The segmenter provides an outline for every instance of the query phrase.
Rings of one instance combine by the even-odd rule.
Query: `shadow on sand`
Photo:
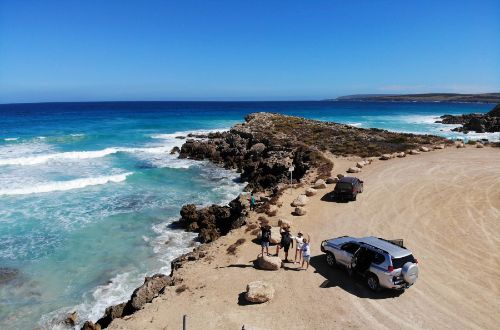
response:
[[[333,192],[329,192],[322,196],[321,201],[329,202],[340,203],[348,203],[348,201],[347,199],[343,200],[336,199],[333,194]]]
[[[323,276],[326,280],[319,286],[322,288],[338,287],[360,298],[377,299],[385,299],[398,297],[404,291],[387,290],[383,290],[379,292],[374,292],[368,289],[364,282],[364,278],[358,275],[356,276],[349,276],[346,270],[339,266],[333,268],[327,265],[325,255],[319,255],[311,258],[310,262],[310,266],[314,268],[315,272]]]

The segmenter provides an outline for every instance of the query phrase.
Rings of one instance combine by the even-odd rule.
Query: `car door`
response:
[[[354,242],[347,242],[341,246],[338,257],[337,258],[337,262],[345,266],[350,266],[353,254],[358,250],[360,246],[358,243]]]

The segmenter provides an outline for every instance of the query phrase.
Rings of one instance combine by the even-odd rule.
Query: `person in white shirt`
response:
[[[295,254],[294,263],[300,263],[302,259],[302,251],[303,243],[304,237],[303,239],[303,234],[299,232],[296,237],[294,237],[295,242],[296,240],[296,247]],[[297,259],[298,256],[298,261]]]
[[[307,239],[304,238],[303,240],[302,253],[303,260],[301,269],[304,269],[304,263],[308,264],[307,265],[305,269],[306,270],[308,269],[310,260],[310,237],[309,234]]]

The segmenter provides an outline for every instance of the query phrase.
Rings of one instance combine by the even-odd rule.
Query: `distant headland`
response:
[[[500,103],[500,93],[463,94],[455,93],[427,93],[423,94],[360,94],[343,96],[332,99],[328,99],[324,101],[366,101],[374,102],[372,101],[389,102],[456,102],[479,103]]]

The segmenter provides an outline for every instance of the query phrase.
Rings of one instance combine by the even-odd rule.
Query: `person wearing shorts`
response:
[[[261,227],[261,240],[262,256],[264,256],[264,247],[266,250],[266,254],[269,255],[269,245],[271,234],[271,227],[268,225],[264,225],[262,226]]]
[[[289,262],[288,257],[288,252],[291,245],[293,248],[293,240],[290,232],[290,228],[286,227],[285,229],[281,229],[280,232],[281,236],[281,240],[279,244],[277,246],[276,252],[276,256],[279,256],[279,252],[280,248],[283,248],[285,252],[285,262]]]
[[[304,237],[303,239],[303,234],[299,232],[295,238],[294,236],[294,238],[296,245],[294,261],[294,263],[300,263],[302,259],[302,251],[303,243]],[[298,256],[298,261],[297,259]]]
[[[302,265],[301,269],[304,269],[304,263],[308,264],[307,265],[305,269],[306,270],[308,269],[310,261],[310,238],[309,235],[307,239],[304,239],[304,243],[302,247],[302,251],[303,257]]]

